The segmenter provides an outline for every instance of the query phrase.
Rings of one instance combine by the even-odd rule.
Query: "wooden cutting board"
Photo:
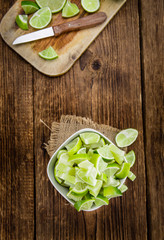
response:
[[[75,62],[82,54],[108,23],[119,10],[126,1],[127,0],[101,0],[101,6],[99,11],[104,11],[107,15],[107,20],[102,24],[98,26],[92,28],[63,34],[58,37],[52,37],[20,45],[13,46],[12,43],[17,37],[30,32],[36,31],[29,26],[29,30],[27,31],[22,30],[16,25],[15,21],[16,15],[24,13],[21,7],[21,1],[23,0],[18,0],[7,13],[3,18],[0,25],[0,30],[2,37],[6,43],[27,61],[39,71],[47,75],[52,76],[57,76],[63,74],[68,71]],[[76,16],[72,18],[66,19],[62,18],[61,12],[57,14],[53,14],[53,18],[49,26],[56,25],[76,19],[88,15],[82,8],[79,0],[72,0],[72,2],[76,3],[80,9],[80,13]],[[39,52],[45,49],[51,45],[56,51],[60,58],[53,60],[44,60],[38,56],[38,52]]]

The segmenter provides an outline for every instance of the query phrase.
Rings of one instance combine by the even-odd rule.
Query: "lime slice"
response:
[[[56,13],[60,11],[61,11],[64,6],[66,2],[66,0],[36,0],[36,1],[40,8],[49,7],[51,9],[52,13]]]
[[[123,193],[128,190],[128,187],[127,186],[123,184],[119,189],[121,192],[122,193]]]
[[[97,174],[97,170],[93,167],[93,168],[88,170],[84,169],[78,169],[76,173],[79,178],[83,180],[83,182],[84,182],[92,186],[95,186],[97,182],[96,178]]]
[[[50,46],[50,47],[40,52],[39,51],[39,56],[43,58],[44,59],[48,60],[52,60],[58,58],[58,56],[53,48]]]
[[[65,146],[68,151],[68,152],[70,156],[78,152],[82,145],[81,139],[78,137],[76,138]]]
[[[103,191],[105,197],[106,196],[108,199],[111,198],[119,196],[122,196],[122,194],[120,190],[116,187],[110,186],[106,187],[105,187]]]
[[[78,6],[74,3],[71,3],[71,2],[67,0],[67,1],[63,9],[62,10],[62,17],[63,17],[67,18],[72,17],[78,14],[80,10],[79,10]]]
[[[130,180],[133,181],[136,179],[135,173],[134,175],[130,170],[128,174],[129,175],[127,175]]]
[[[130,151],[130,152],[125,155],[126,160],[129,164],[130,162],[130,167],[132,167],[134,165],[135,161],[135,154],[133,150]]]
[[[90,161],[86,160],[84,161],[83,161],[77,165],[80,167],[80,168],[88,170],[94,167],[94,166]]]
[[[62,154],[67,152],[67,150],[63,149],[61,151],[60,149],[58,153],[57,154],[57,159],[59,159],[59,158]]]
[[[98,0],[81,0],[81,4],[84,10],[88,12],[92,13],[96,11],[100,8],[100,1]]]
[[[86,144],[90,144],[97,143],[100,141],[100,136],[96,133],[90,132],[86,132],[81,134],[80,133],[80,137],[82,141]]]
[[[50,22],[52,18],[52,14],[50,8],[48,7],[44,7],[46,8],[43,8],[37,11],[31,18],[29,22],[29,23],[33,28],[37,29],[41,29],[47,26]]]
[[[109,202],[108,198],[104,197],[104,196],[99,194],[95,199],[95,203],[97,207],[105,205],[108,205],[109,203]]]
[[[116,146],[114,144],[110,144],[109,147],[109,149],[112,153],[114,157],[114,158],[116,161],[117,162],[120,164],[122,164],[122,163],[124,159],[125,152],[121,150]]]
[[[123,130],[117,134],[115,140],[118,146],[121,147],[126,147],[131,145],[136,139],[138,135],[138,131],[136,129],[128,128],[130,129]]]
[[[122,164],[121,168],[115,175],[117,178],[122,179],[128,176],[128,175],[130,168],[130,163],[126,163],[126,162]]]
[[[77,211],[86,210],[90,210],[95,200],[91,199],[87,199],[85,200],[81,200],[75,203],[74,206],[75,207]]]
[[[105,173],[102,173],[96,178],[102,180],[103,182],[107,182],[107,177]]]
[[[101,147],[103,147],[105,145],[105,141],[102,137],[98,143],[88,144],[84,145],[88,148],[86,149],[95,149]]]
[[[24,30],[28,30],[28,16],[26,15],[17,15],[16,20],[17,25],[22,29]]]
[[[86,147],[79,149],[80,150],[76,153],[79,154],[86,154]]]
[[[71,165],[76,164],[78,164],[83,161],[88,160],[89,160],[89,155],[87,154],[77,154],[70,156],[68,160],[68,161]]]
[[[114,157],[110,150],[109,145],[106,145],[102,147],[97,150],[97,151],[100,155],[101,157],[107,160],[111,160],[115,158]]]
[[[115,179],[112,177],[108,177],[107,180],[107,182],[103,184],[103,187],[106,187],[110,186],[117,187],[120,185],[120,181]]]
[[[88,187],[90,194],[94,196],[95,197],[98,195],[102,186],[102,182],[103,184],[102,180],[97,180],[96,185],[94,186],[88,186]]]
[[[116,163],[112,163],[114,164],[108,164],[108,165],[104,171],[104,173],[105,173],[107,177],[112,177],[120,168],[120,166]]]
[[[35,12],[39,9],[39,7],[35,2],[29,1],[23,1],[22,0],[21,5],[26,15],[27,14],[31,14]]]
[[[96,169],[99,175],[106,169],[107,165],[107,163],[103,161],[102,157],[98,154],[93,154],[91,160],[90,160],[94,165],[94,166]]]

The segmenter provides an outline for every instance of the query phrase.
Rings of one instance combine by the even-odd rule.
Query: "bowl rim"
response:
[[[108,142],[114,144],[116,146],[110,139],[100,132],[94,129],[90,128],[84,128],[79,130],[74,133],[63,142],[54,153],[51,157],[48,163],[47,168],[47,174],[50,181],[54,188],[69,202],[72,206],[74,205],[74,201],[73,201],[67,197],[64,193],[59,190],[58,185],[62,188],[65,189],[67,188],[63,186],[58,183],[53,174],[53,179],[51,178],[50,173],[50,166],[52,162],[53,161],[54,161],[54,165],[57,159],[57,155],[58,151],[65,147],[65,145],[66,145],[75,138],[79,136],[79,134],[86,132],[93,132],[98,134],[102,137]],[[102,206],[97,207],[95,206],[88,210],[84,210],[87,211],[92,211],[96,210]],[[119,188],[125,183],[126,179],[127,178],[125,178],[121,180],[121,183],[119,187],[117,188]],[[54,170],[54,166],[53,167],[53,172]],[[124,156],[125,162],[126,160]],[[55,162],[54,160],[55,158]]]

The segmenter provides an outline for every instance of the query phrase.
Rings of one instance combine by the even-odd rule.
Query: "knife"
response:
[[[41,30],[37,31],[27,34],[21,36],[15,39],[15,40],[13,43],[13,45],[15,45],[33,41],[36,40],[45,38],[53,36],[57,37],[63,33],[69,32],[72,31],[79,30],[87,28],[93,27],[104,22],[106,20],[107,16],[104,12],[100,12],[72,21],[68,22],[58,25],[54,26]]]

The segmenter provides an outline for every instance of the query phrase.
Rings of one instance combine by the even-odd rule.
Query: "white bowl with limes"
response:
[[[51,158],[48,164],[47,169],[47,173],[50,180],[52,184],[59,193],[72,205],[76,204],[75,203],[74,201],[67,197],[68,191],[69,191],[68,187],[65,187],[59,184],[56,180],[54,174],[54,169],[57,159],[57,155],[59,151],[65,148],[70,142],[76,138],[81,134],[89,132],[98,134],[100,137],[104,139],[106,144],[110,144],[114,145],[114,143],[104,135],[98,131],[95,130],[90,128],[86,128],[78,131],[68,138],[56,151]],[[124,183],[126,179],[127,178],[122,178],[124,179],[120,179],[120,184],[118,188],[119,190]],[[88,211],[92,211],[98,209],[100,206],[93,205],[90,210],[85,210]],[[124,158],[124,161],[127,162],[126,158]],[[134,162],[133,163],[134,165]],[[133,176],[134,178],[134,175]]]

